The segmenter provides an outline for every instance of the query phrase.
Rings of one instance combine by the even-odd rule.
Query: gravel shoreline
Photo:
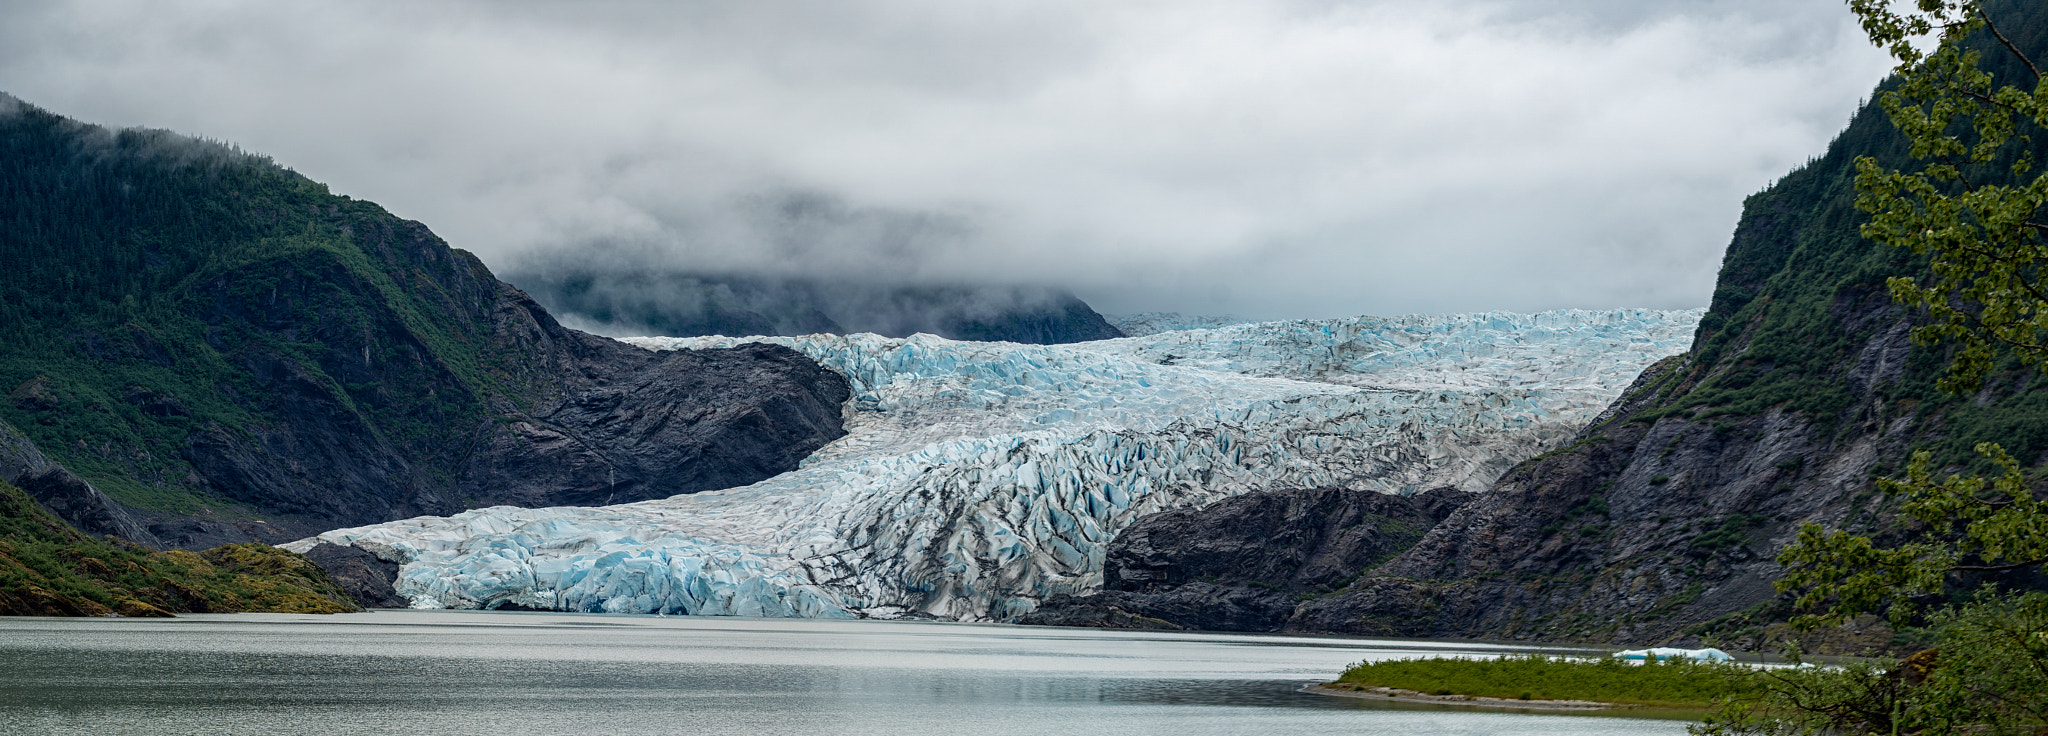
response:
[[[1402,689],[1330,683],[1318,683],[1305,686],[1302,691],[1325,695],[1394,702],[1491,708],[1577,712],[1595,711],[1630,707],[1625,705],[1594,701],[1572,700],[1528,700],[1462,695],[1437,695]]]

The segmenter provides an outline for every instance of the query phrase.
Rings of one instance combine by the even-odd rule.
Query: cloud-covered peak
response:
[[[501,268],[597,243],[672,268],[806,275],[872,271],[907,280],[1040,283],[1072,289],[1107,312],[1171,310],[1261,317],[1605,306],[1693,307],[1705,302],[1742,198],[1819,151],[1886,67],[1834,0],[1457,0],[1435,3],[1280,0],[1157,3],[908,1],[733,3],[276,3],[224,0],[203,7],[135,1],[14,3],[0,13],[0,86],[39,105],[96,122],[168,128],[236,143],[418,220]]]

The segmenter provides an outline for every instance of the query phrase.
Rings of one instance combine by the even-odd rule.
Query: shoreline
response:
[[[1338,687],[1331,683],[1314,683],[1302,687],[1303,691],[1322,695],[1414,704],[1463,706],[1468,707],[1506,709],[1537,710],[1559,712],[1593,712],[1631,709],[1631,705],[1579,700],[1529,700],[1463,695],[1436,695],[1401,689],[1374,686]]]

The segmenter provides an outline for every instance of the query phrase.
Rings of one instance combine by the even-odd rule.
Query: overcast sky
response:
[[[880,279],[1017,282],[1066,286],[1108,313],[1161,310],[1274,318],[1509,309],[1704,306],[1743,198],[1820,152],[1888,66],[1858,35],[1841,0],[1171,0],[860,0],[693,2],[78,2],[6,1],[0,12],[0,91],[90,123],[160,127],[238,144],[431,228],[503,272],[556,252],[717,270],[780,271]]]

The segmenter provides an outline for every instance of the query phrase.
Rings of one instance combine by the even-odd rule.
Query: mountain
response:
[[[473,255],[450,247],[426,228],[232,147],[155,130],[115,130],[79,123],[0,94],[0,374],[0,419],[61,473],[19,462],[8,472],[41,502],[87,532],[117,534],[145,544],[194,548],[247,540],[279,542],[338,527],[501,504],[544,506],[632,501],[750,483],[794,468],[808,453],[839,436],[846,381],[791,350],[775,346],[655,353],[565,328],[524,293],[497,280]]]
[[[601,508],[487,509],[338,530],[284,546],[303,552],[351,546],[395,566],[393,590],[416,606],[724,615],[918,617],[1006,621],[1028,614],[1049,596],[1090,592],[1102,585],[1106,544],[1144,515],[1277,488],[1330,487],[1371,494],[1408,494],[1444,486],[1478,491],[1523,458],[1566,440],[1601,411],[1643,367],[1678,351],[1695,329],[1699,312],[1569,310],[1531,315],[1499,313],[1265,323],[1076,344],[1044,346],[869,335],[735,338],[643,338],[631,342],[656,350],[724,348],[760,343],[788,346],[845,376],[853,388],[847,435],[806,460],[802,468],[747,487]]]
[[[1909,335],[1917,316],[1889,300],[1885,279],[1925,273],[1926,259],[1865,241],[1857,229],[1867,218],[1854,208],[1854,160],[1867,155],[1894,169],[1908,166],[1906,145],[1874,102],[1861,110],[1822,155],[1747,200],[1720,272],[1715,295],[1689,351],[1649,366],[1605,413],[1562,447],[1521,463],[1402,553],[1365,571],[1341,590],[1304,599],[1283,617],[1268,617],[1252,629],[1380,635],[1597,641],[1633,645],[1713,638],[1727,647],[1755,649],[1782,631],[1790,601],[1774,593],[1775,555],[1807,521],[1895,540],[1914,531],[1897,523],[1873,479],[1899,472],[1912,449],[1928,448],[1950,469],[1984,469],[1970,448],[1992,440],[2037,466],[2048,459],[2048,393],[2038,372],[2012,366],[1975,395],[1957,398],[1935,389],[1934,380],[1946,362],[1943,348],[1912,344]],[[1176,622],[1174,611],[1146,603],[1217,592],[1143,585],[1144,597],[1073,602],[1062,620],[1082,620],[1115,604],[1126,618]],[[1990,7],[2013,42],[2027,49],[2048,49],[2048,5],[2000,2]],[[1892,632],[1881,624],[1866,621],[1825,635],[1836,652],[1885,648]],[[2000,60],[1986,67],[2007,79],[2021,71]],[[1202,511],[1227,517],[1241,512],[1219,503]],[[1987,60],[2007,59],[1982,40]],[[1258,588],[1242,582],[1229,595],[1243,595]]]
[[[601,333],[619,336],[785,336],[870,333],[899,338],[921,333],[962,340],[1057,344],[1123,337],[1121,333],[1084,302],[1063,290],[1030,287],[890,284],[777,276],[598,270],[555,262],[543,270],[515,273],[507,278],[529,290],[540,303],[562,318]]]
[[[1122,628],[1275,631],[1284,627],[1301,602],[1347,588],[1360,573],[1411,547],[1450,513],[1478,495],[1447,486],[1407,495],[1327,487],[1265,491],[1227,498],[1206,506],[1154,513],[1137,519],[1106,546],[1102,590],[1092,595],[1054,595],[1019,621],[1026,624]]]

